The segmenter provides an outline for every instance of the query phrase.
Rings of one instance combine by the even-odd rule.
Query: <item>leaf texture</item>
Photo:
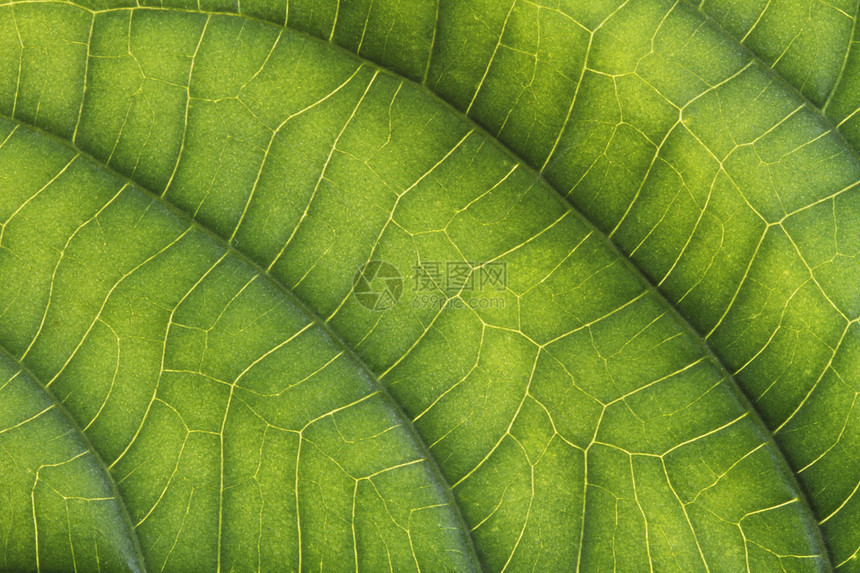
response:
[[[486,570],[757,571],[853,569],[860,541],[856,520],[860,460],[856,455],[857,288],[857,156],[852,128],[855,2],[527,2],[303,2],[140,6],[23,2],[0,5],[0,177],[1,346],[5,349],[0,425],[7,503],[0,508],[6,568],[170,570]],[[476,277],[503,262],[508,278],[486,309],[465,288],[431,287],[432,305],[415,295],[411,276],[441,262],[463,265]],[[383,313],[366,308],[354,294],[356,271],[381,259],[405,276],[401,300]]]

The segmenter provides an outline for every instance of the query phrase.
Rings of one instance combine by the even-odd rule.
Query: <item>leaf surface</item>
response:
[[[749,22],[754,5],[642,1],[551,6],[522,2],[417,3],[414,10],[388,3],[247,4],[238,16],[227,6],[134,7],[33,2],[0,6],[0,112],[5,116],[0,154],[0,282],[4,290],[0,342],[10,357],[8,382],[28,407],[10,407],[8,459],[22,476],[9,480],[7,567],[73,569],[90,558],[106,569],[497,570],[821,570],[853,567],[860,534],[853,524],[858,464],[852,451],[857,350],[853,186],[859,174],[850,130],[836,131],[830,102],[850,109],[850,37],[856,6],[773,2]],[[401,277],[397,305],[379,313],[353,294],[357,276],[381,259]],[[39,500],[40,469],[59,461],[71,472],[86,461],[85,514],[62,488]],[[475,281],[503,262],[507,280],[492,292],[416,281],[440,265],[467,269]],[[18,459],[57,426],[74,438],[61,449]],[[59,413],[48,430],[16,415],[48,404]],[[810,39],[811,21],[833,39],[827,47]],[[823,62],[813,73],[802,64],[814,57]],[[303,33],[339,44],[359,57]]]

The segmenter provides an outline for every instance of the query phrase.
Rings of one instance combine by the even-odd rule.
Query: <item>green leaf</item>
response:
[[[14,2],[0,5],[0,489],[1,568],[16,570],[764,571],[857,570],[860,453],[854,405],[860,384],[858,180],[856,2],[706,0],[699,4],[653,0],[573,2],[268,1],[134,4],[105,2]]]

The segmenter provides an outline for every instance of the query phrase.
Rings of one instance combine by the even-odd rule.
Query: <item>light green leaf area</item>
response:
[[[0,568],[9,570],[102,571],[810,571],[858,569],[860,455],[856,399],[860,387],[858,165],[852,121],[856,110],[855,1],[461,1],[247,1],[200,0],[143,6],[115,3],[13,2],[0,5],[0,430]]]

